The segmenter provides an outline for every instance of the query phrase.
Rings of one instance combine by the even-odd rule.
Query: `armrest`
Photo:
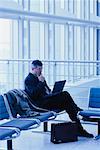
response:
[[[5,130],[7,132],[4,134],[8,134],[6,135],[5,136],[2,140],[8,140],[18,137],[20,134],[20,130],[19,129],[14,127],[10,127],[0,126],[0,127],[1,130]],[[11,131],[11,135],[10,132],[9,131]]]

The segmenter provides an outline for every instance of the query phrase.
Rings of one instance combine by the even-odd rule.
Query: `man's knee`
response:
[[[64,91],[61,93],[65,96],[70,96],[69,92],[65,91]]]

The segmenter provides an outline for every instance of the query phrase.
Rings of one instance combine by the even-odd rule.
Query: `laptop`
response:
[[[52,93],[61,92],[63,90],[66,80],[61,80],[63,81],[56,81],[53,88]]]

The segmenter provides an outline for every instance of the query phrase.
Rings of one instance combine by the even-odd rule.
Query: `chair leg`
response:
[[[98,121],[98,135],[100,135],[100,121]]]
[[[98,134],[95,138],[95,140],[96,140],[100,139],[100,121],[98,121]]]
[[[44,132],[47,132],[48,130],[48,122],[44,122],[43,124],[43,128]]]
[[[12,145],[12,140],[7,140],[7,150],[13,150]]]

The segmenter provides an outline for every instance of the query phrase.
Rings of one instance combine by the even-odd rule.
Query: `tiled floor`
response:
[[[50,132],[46,133],[41,132],[37,132],[37,130],[40,131],[42,131],[42,124],[38,129],[34,129],[32,133],[32,131],[25,131],[21,133],[20,137],[17,138],[13,140],[13,146],[14,150],[52,150],[50,149],[55,150],[74,150],[72,149],[77,150],[100,150],[100,140],[96,140],[87,138],[78,138],[78,141],[77,142],[73,142],[61,144],[54,144],[50,142]],[[84,128],[87,129],[87,130],[95,135],[97,134],[97,126],[95,125],[91,125],[83,124]],[[1,143],[0,141],[0,150],[6,150],[6,141],[2,141]],[[65,117],[66,118],[65,114],[63,115],[58,117],[58,119],[64,118],[63,119],[63,121]],[[51,121],[49,124],[49,127],[50,129],[50,125]]]
[[[31,131],[25,131],[21,132],[21,136],[13,140],[13,146],[14,150],[52,150],[50,149],[55,150],[100,150],[100,140],[96,140],[87,138],[78,138],[78,140],[77,142],[73,142],[61,144],[54,144],[50,142],[50,131],[49,133],[37,132],[37,130],[39,131],[43,131],[42,124],[41,125],[39,128],[33,130],[33,132]],[[96,136],[97,132],[97,125],[95,125],[83,124],[84,128],[88,131]],[[56,118],[62,120],[67,120],[68,122],[69,118],[68,115],[65,114],[57,116],[59,117]],[[0,150],[6,150],[6,141],[0,141]],[[78,106],[82,106],[82,108],[86,108],[86,104],[85,103],[83,107],[83,103],[80,103],[82,104]],[[53,122],[49,122],[49,131],[50,129],[50,123],[52,123]]]

